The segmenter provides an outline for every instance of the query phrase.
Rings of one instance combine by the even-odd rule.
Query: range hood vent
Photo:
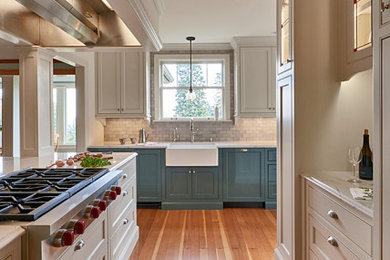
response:
[[[109,8],[100,0],[2,0],[2,6],[0,13],[0,31],[20,38],[27,42],[44,47],[65,48],[104,47],[140,47],[141,45],[128,28],[114,11]],[[10,17],[13,22],[6,22]]]

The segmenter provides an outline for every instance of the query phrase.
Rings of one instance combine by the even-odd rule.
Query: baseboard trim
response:
[[[137,202],[137,209],[161,209],[161,202]]]
[[[226,208],[265,208],[265,203],[263,202],[223,202],[223,207]]]
[[[216,210],[223,209],[223,203],[221,202],[188,202],[182,201],[184,202],[162,202],[161,207],[164,210]]]

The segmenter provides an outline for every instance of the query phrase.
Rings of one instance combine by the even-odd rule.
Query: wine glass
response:
[[[360,183],[361,181],[356,176],[356,166],[361,162],[362,158],[361,148],[358,146],[348,147],[348,159],[349,161],[352,165],[352,171],[353,177],[352,179],[348,179],[347,181],[353,183]]]

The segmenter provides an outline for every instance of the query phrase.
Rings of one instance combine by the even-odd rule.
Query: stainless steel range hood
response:
[[[44,47],[64,48],[117,47],[140,47],[141,45],[117,14],[108,7],[100,0],[1,0],[0,17],[0,35],[11,35],[30,44],[37,45]]]

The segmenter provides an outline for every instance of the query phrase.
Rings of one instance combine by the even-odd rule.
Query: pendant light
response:
[[[192,41],[196,40],[195,39],[195,37],[191,36],[189,36],[186,38],[189,42],[190,40],[190,81],[189,92],[187,94],[187,99],[188,99],[192,101],[196,98],[195,92],[194,94],[192,83],[193,83],[192,78]]]

